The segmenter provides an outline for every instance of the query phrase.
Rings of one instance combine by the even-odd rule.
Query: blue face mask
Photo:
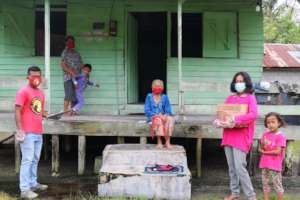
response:
[[[235,83],[235,90],[239,93],[241,93],[245,91],[246,87],[246,86],[245,82],[237,82],[239,83]]]

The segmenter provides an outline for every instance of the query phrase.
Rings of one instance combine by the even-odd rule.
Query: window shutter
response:
[[[237,57],[237,14],[233,12],[204,12],[203,23],[203,57],[225,57],[232,58]]]
[[[3,34],[4,54],[9,55],[13,55],[32,56],[34,51],[34,8],[33,1],[12,1],[3,5],[3,13],[2,11],[4,29]]]

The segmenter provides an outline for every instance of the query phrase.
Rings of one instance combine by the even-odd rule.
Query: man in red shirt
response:
[[[42,135],[43,131],[42,122],[43,117],[46,117],[46,113],[44,111],[44,105],[45,99],[43,91],[38,88],[41,83],[41,72],[40,68],[36,66],[28,67],[27,73],[28,85],[24,86],[18,91],[16,95],[15,108],[15,115],[16,125],[17,129],[16,140],[20,142],[22,157],[21,165],[20,170],[20,182],[21,198],[31,199],[35,198],[39,195],[33,191],[39,190],[46,190],[49,186],[41,184],[37,182],[37,169],[42,147],[43,141]]]

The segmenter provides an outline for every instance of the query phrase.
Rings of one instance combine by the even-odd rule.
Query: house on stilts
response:
[[[132,115],[143,113],[143,103],[146,95],[151,89],[152,80],[158,78],[165,82],[166,91],[173,105],[175,113],[180,115],[174,137],[196,138],[197,175],[201,176],[201,141],[206,138],[217,139],[221,138],[221,131],[213,128],[211,122],[217,104],[221,103],[229,93],[229,85],[234,74],[239,71],[247,71],[255,82],[260,80],[262,75],[262,64],[264,48],[263,29],[263,16],[261,10],[261,0],[125,0],[30,0],[22,1],[14,0],[8,1],[0,0],[0,133],[12,133],[15,129],[13,120],[14,100],[17,89],[25,82],[26,70],[31,65],[39,65],[48,83],[44,86],[47,102],[46,109],[53,113],[63,109],[63,77],[60,65],[60,55],[64,47],[64,37],[69,34],[76,38],[76,49],[80,52],[84,63],[90,63],[93,67],[91,79],[101,84],[100,90],[86,90],[86,103],[81,116],[57,121],[45,121],[45,133],[52,136],[52,172],[57,173],[59,169],[59,135],[78,135],[78,173],[83,174],[85,163],[85,145],[87,136],[116,136],[121,143],[124,137],[139,137],[142,144],[149,135],[147,125],[139,122],[144,117]],[[293,106],[283,106],[265,105],[258,108],[262,117],[266,112],[276,110],[282,114],[293,115],[298,114]],[[295,133],[297,127],[290,126],[286,131],[289,140],[300,139]],[[255,138],[259,138],[264,129],[263,125],[259,123]],[[256,140],[253,150],[255,156]],[[15,165],[18,169],[18,157]]]

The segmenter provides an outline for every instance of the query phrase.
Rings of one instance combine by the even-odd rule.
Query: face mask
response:
[[[163,92],[163,88],[161,87],[156,87],[152,88],[152,93],[155,94],[161,94]]]
[[[41,83],[41,77],[39,76],[30,76],[28,77],[29,83],[32,87],[37,88]]]
[[[246,87],[245,82],[238,82],[240,83],[235,83],[235,90],[239,93],[241,93],[245,91]]]
[[[75,48],[75,44],[74,41],[69,40],[69,42],[68,40],[66,45],[68,49],[74,49]]]

